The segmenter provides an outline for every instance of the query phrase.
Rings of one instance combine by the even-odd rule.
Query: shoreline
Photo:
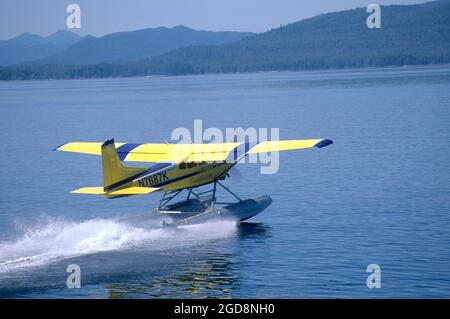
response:
[[[36,79],[22,79],[0,80],[0,83],[19,82],[34,82],[41,81],[39,82],[62,81],[100,80],[129,79],[154,78],[172,78],[205,76],[218,75],[246,75],[257,74],[280,73],[317,73],[321,74],[329,72],[332,73],[341,72],[343,73],[355,71],[364,71],[387,70],[391,69],[396,70],[406,69],[410,70],[417,69],[427,69],[434,68],[434,69],[450,67],[450,63],[445,63],[441,64],[428,64],[406,65],[396,66],[398,65],[386,66],[373,66],[349,68],[333,68],[315,69],[293,70],[266,70],[242,72],[208,72],[202,73],[180,74],[159,74],[137,75],[133,76],[89,77],[70,78],[66,77],[58,78]]]

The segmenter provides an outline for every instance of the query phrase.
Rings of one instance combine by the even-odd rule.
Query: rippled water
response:
[[[69,81],[0,82],[1,157],[0,212],[0,297],[53,298],[87,297],[91,298],[216,297],[450,297],[450,66],[437,66],[347,71],[266,73]],[[159,195],[110,200],[102,198],[69,194],[71,189],[101,184],[100,158],[82,155],[51,152],[52,148],[68,141],[102,141],[112,137],[124,142],[163,142],[177,126],[193,129],[193,119],[202,119],[204,127],[279,127],[281,139],[331,138],[336,143],[326,148],[288,152],[281,154],[279,173],[272,175],[261,175],[257,164],[242,164],[226,184],[243,197],[270,193],[274,203],[260,215],[241,225],[225,222],[162,230],[124,224],[121,219],[150,209],[158,203]],[[66,266],[72,263],[81,265],[82,289],[66,289]],[[382,288],[368,290],[366,266],[373,263],[380,264]]]

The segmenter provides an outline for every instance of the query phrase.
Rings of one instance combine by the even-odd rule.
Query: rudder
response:
[[[106,192],[110,191],[116,187],[121,186],[116,183],[122,182],[126,179],[135,176],[147,170],[145,168],[131,167],[125,167],[121,162],[118,156],[117,150],[114,143],[114,139],[111,139],[103,143],[101,147],[102,164],[103,176],[103,183],[104,191]]]

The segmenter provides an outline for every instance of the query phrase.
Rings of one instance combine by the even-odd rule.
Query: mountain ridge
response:
[[[23,33],[16,37],[6,40],[0,41],[0,65],[9,65],[21,63],[31,60],[43,58],[49,55],[55,54],[64,50],[82,39],[82,37],[69,31],[57,31],[45,37],[29,33]]]
[[[86,78],[97,77],[120,77],[158,74],[167,75],[237,72],[327,69],[450,63],[450,0],[442,0],[414,5],[399,5],[381,6],[382,18],[381,29],[368,29],[365,22],[369,15],[364,8],[360,8],[323,14],[286,25],[261,33],[248,36],[237,41],[213,45],[193,45],[179,48],[147,58],[119,63],[101,63],[89,65],[25,65],[0,69],[0,79]]]
[[[147,58],[161,54],[177,48],[194,45],[221,44],[238,40],[253,34],[248,32],[214,31],[195,30],[185,26],[176,26],[172,28],[162,27],[142,29],[138,30],[117,32],[99,37],[86,37],[72,46],[63,51],[32,63],[45,64],[87,64],[104,63],[117,61],[121,62],[130,61]]]
[[[359,67],[375,65],[387,65],[416,64],[432,62],[450,62],[450,1],[439,1],[415,5],[402,5],[382,6],[382,29],[368,29],[366,25],[367,13],[365,8],[360,8],[321,15],[296,22],[247,38],[242,41],[226,44],[219,47],[185,48],[172,51],[148,61],[148,67],[157,66],[160,70],[175,63],[182,63],[185,69],[191,68],[194,73],[277,70],[291,70],[320,68]]]

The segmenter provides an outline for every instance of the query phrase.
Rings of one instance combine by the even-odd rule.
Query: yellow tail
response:
[[[105,191],[109,191],[115,188],[121,186],[117,184],[125,185],[126,180],[143,172],[147,169],[146,168],[130,167],[124,167],[120,160],[114,143],[114,138],[103,143],[101,147],[102,164],[103,174],[103,186]]]

